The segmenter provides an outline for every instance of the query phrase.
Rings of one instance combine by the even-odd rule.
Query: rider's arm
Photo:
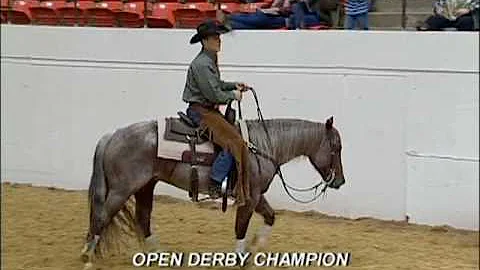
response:
[[[227,91],[236,90],[236,88],[237,82],[229,82],[221,81],[221,87],[223,91]]]
[[[235,94],[231,91],[223,91],[222,86],[225,84],[220,79],[213,66],[207,63],[202,63],[202,64],[194,66],[195,80],[197,81],[199,89],[210,102],[215,103],[220,103],[224,104],[229,102],[231,100],[235,99]]]

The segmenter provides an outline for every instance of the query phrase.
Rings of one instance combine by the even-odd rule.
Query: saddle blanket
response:
[[[158,138],[157,157],[176,160],[181,161],[182,159],[182,153],[185,151],[190,151],[190,145],[187,143],[165,140],[164,137],[165,129],[166,125],[166,121],[164,117],[157,119],[158,130],[157,132]],[[196,152],[201,153],[207,153],[214,154],[214,145],[210,142],[206,142],[196,146]]]

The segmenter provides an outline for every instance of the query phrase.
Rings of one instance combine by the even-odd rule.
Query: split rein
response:
[[[258,155],[262,156],[270,160],[274,165],[276,169],[274,176],[278,174],[281,180],[283,186],[286,192],[293,200],[297,202],[306,204],[314,201],[318,199],[322,195],[326,196],[326,191],[329,185],[334,181],[335,177],[335,170],[331,167],[330,171],[326,181],[322,177],[322,181],[308,188],[297,188],[290,185],[286,182],[281,171],[280,166],[274,157],[265,152],[258,149],[255,145],[250,142],[247,142],[249,148],[256,156],[257,160],[257,164],[259,164]],[[256,104],[258,117],[266,134],[267,138],[268,148],[273,149],[270,135],[269,135],[260,107],[257,94],[253,88],[248,87],[246,91],[250,90],[253,94]],[[294,191],[299,192],[305,192],[314,191],[314,197],[309,200],[302,200],[297,198],[292,195],[288,188]],[[241,106],[241,102],[238,100],[238,107],[239,119],[242,120]],[[318,189],[322,188],[319,194]],[[260,165],[259,168],[260,171]]]

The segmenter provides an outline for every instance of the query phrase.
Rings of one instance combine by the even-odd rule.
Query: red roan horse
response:
[[[190,187],[190,164],[181,161],[161,158],[157,156],[159,121],[147,121],[131,125],[117,130],[112,134],[104,135],[97,144],[94,157],[93,168],[89,190],[90,223],[85,246],[82,252],[82,258],[90,267],[95,253],[100,250],[100,243],[109,241],[107,235],[111,235],[111,229],[119,224],[115,217],[127,222],[129,228],[136,228],[139,240],[150,246],[157,245],[151,232],[150,224],[155,185],[159,180],[188,191]],[[263,216],[265,225],[259,232],[253,245],[256,250],[265,244],[275,220],[274,211],[264,196],[280,166],[299,156],[306,156],[323,179],[329,179],[326,185],[331,188],[338,189],[345,183],[341,159],[342,144],[340,134],[333,125],[333,116],[324,123],[293,119],[247,120],[249,139],[257,148],[270,155],[270,159],[252,152],[250,154],[250,198],[244,206],[237,206],[235,232],[237,241],[236,252],[246,252],[245,238],[250,219],[254,211]],[[202,166],[198,170],[199,180],[198,191],[206,194],[210,167]],[[127,208],[129,199],[134,196],[135,210]],[[273,157],[278,166],[271,161]]]

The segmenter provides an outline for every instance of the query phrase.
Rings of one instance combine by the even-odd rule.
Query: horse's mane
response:
[[[267,130],[271,139],[273,150],[269,147],[267,134],[265,132],[262,122],[258,120],[250,120],[246,121],[249,131],[250,141],[259,149],[274,156],[280,162],[285,162],[290,159],[302,155],[307,155],[317,150],[320,144],[324,132],[324,124],[305,120],[291,119],[269,119],[264,121]]]

